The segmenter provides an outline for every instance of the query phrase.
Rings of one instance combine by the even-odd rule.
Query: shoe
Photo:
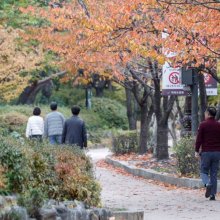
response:
[[[209,200],[215,200],[215,195],[211,195]]]
[[[206,189],[205,196],[207,198],[209,198],[211,194],[211,185],[206,185]]]

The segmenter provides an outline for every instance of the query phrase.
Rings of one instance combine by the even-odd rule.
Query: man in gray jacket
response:
[[[80,107],[76,106],[73,106],[71,109],[73,116],[65,121],[62,137],[62,143],[64,143],[70,145],[75,144],[77,145],[82,149],[87,147],[87,134],[85,124],[83,120],[79,117],[78,116],[80,111]]]
[[[57,111],[57,104],[56,102],[52,102],[50,106],[52,112],[46,115],[45,122],[44,133],[46,137],[49,137],[49,140],[50,144],[61,144],[62,142],[62,136],[63,128],[65,120],[63,114]]]

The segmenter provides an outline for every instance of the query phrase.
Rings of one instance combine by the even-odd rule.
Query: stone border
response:
[[[122,168],[123,169],[127,172],[135,176],[144,177],[142,178],[150,179],[173,185],[175,185],[181,187],[193,188],[194,189],[203,188],[203,185],[200,179],[190,178],[180,178],[172,176],[162,173],[160,173],[154,170],[150,169],[136,168],[138,167],[128,165],[126,162],[122,161],[115,160],[109,157],[106,157],[106,162],[116,167]],[[218,181],[218,192],[220,192],[220,181]]]
[[[114,220],[144,220],[144,211],[130,212],[132,211],[119,211],[117,212],[113,212]]]

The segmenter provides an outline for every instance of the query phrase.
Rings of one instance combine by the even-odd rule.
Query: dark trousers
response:
[[[220,156],[220,152],[202,152],[201,157],[201,178],[203,182],[204,185],[211,185],[211,195],[215,195],[217,191],[217,177],[219,166]]]

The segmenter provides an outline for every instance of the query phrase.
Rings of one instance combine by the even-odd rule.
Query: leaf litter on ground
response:
[[[201,194],[204,193],[204,188],[199,189],[195,189],[183,187],[181,187],[162,182],[149,179],[146,179],[142,177],[136,176],[133,175],[125,171],[124,169],[120,168],[115,168],[113,165],[109,164],[108,164],[104,159],[97,162],[96,161],[96,166],[113,172],[118,174],[121,175],[133,178],[137,180],[138,181],[143,181],[149,184],[152,184],[157,185],[164,188],[168,191],[174,190],[177,191],[184,192],[188,191],[191,193],[193,190],[193,193],[197,194]],[[220,193],[218,193],[218,196],[220,196]]]
[[[180,176],[177,169],[177,163],[175,158],[173,157],[168,158],[170,159],[162,160],[158,160],[152,156],[154,155],[152,154],[146,154],[140,155],[133,153],[129,153],[131,154],[126,154],[114,156],[112,156],[113,159],[121,161],[125,161],[130,165],[136,166],[138,168],[148,169],[152,169],[158,172],[165,173],[175,176]]]

